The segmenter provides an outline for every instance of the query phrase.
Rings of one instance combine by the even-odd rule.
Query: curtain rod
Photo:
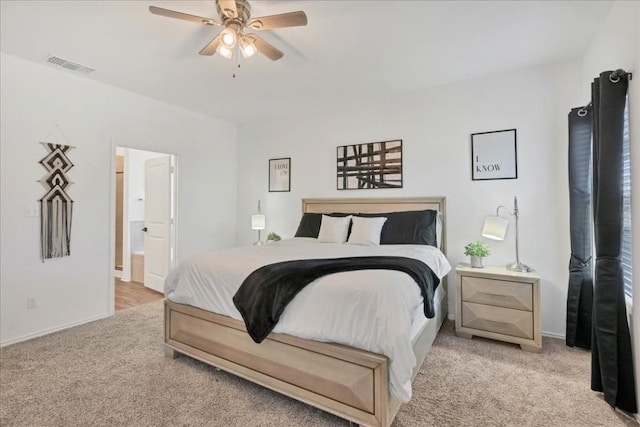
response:
[[[628,76],[628,80],[632,80],[633,73],[629,73],[622,69],[618,69],[614,71],[609,75],[609,80],[613,83],[619,82],[621,77]],[[578,110],[578,116],[583,117],[587,115],[589,110],[592,106],[592,102],[589,103]]]

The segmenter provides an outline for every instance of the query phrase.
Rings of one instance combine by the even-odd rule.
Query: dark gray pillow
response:
[[[386,217],[387,219],[382,229],[381,234],[380,244],[422,244],[437,247],[437,238],[436,227],[437,211],[433,210],[424,210],[420,211],[407,211],[387,213],[363,214],[359,214],[359,216],[368,217]]]
[[[297,230],[294,237],[308,237],[317,238],[318,236],[322,220],[322,214],[318,213],[304,213],[301,219]],[[340,217],[344,217],[350,215],[355,215],[350,213],[332,213],[327,216]]]

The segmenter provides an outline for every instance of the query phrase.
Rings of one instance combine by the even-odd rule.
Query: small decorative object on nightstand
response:
[[[468,264],[459,264],[456,269],[457,277],[456,311],[455,328],[457,336],[470,339],[473,335],[519,344],[523,351],[540,352],[542,345],[540,319],[539,276],[532,272],[514,272],[504,267],[488,266],[482,269],[473,268]]]
[[[281,238],[278,234],[274,232],[270,232],[267,236],[267,243],[279,241],[281,240]]]
[[[471,262],[471,266],[475,268],[483,268],[483,258],[490,254],[489,248],[487,244],[479,241],[473,242],[466,245],[464,254],[470,257]]]

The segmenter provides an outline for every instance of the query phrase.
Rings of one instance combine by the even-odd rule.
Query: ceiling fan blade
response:
[[[221,13],[229,17],[230,18],[236,18],[238,15],[236,5],[236,1],[234,0],[218,0],[218,2],[220,9]]]
[[[153,14],[159,15],[172,18],[180,19],[193,22],[199,23],[207,25],[215,25],[220,26],[221,24],[212,19],[188,14],[167,9],[157,7],[153,6],[149,6],[149,11]]]
[[[210,56],[215,54],[217,48],[220,43],[220,35],[218,35],[208,43],[199,53],[201,55],[205,55]]]
[[[267,30],[277,28],[301,26],[307,25],[307,15],[302,11],[293,12],[267,16],[259,17],[251,19],[247,24],[247,26],[255,30]]]
[[[272,60],[275,61],[283,57],[284,54],[279,50],[270,44],[254,34],[247,35],[253,42],[257,50]]]

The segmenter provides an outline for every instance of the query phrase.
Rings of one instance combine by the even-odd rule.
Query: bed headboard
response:
[[[446,197],[395,197],[391,198],[316,198],[302,199],[302,213],[326,213],[340,212],[363,213],[377,213],[420,210],[432,209],[437,211],[441,214],[442,228],[442,240],[440,244],[441,251],[446,254]]]

